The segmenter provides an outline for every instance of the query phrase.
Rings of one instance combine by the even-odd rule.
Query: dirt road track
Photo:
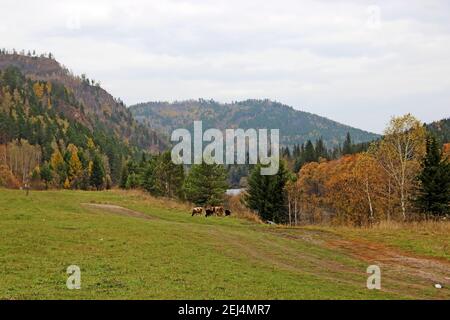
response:
[[[156,218],[150,215],[119,206],[116,205],[106,204],[84,203],[81,204],[81,205],[88,208],[93,209],[98,209],[118,215],[144,219],[149,220],[156,219]]]

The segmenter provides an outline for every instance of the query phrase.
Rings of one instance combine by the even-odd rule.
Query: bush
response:
[[[13,174],[9,167],[5,165],[0,165],[0,186],[6,187],[9,188],[14,188],[18,189],[20,187],[20,183],[19,182]]]
[[[138,176],[134,173],[130,173],[132,174],[129,174],[126,183],[126,189],[135,189],[139,187],[139,180]]]

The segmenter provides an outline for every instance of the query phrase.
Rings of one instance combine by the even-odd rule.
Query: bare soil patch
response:
[[[82,206],[87,207],[91,209],[97,209],[118,215],[126,216],[131,217],[149,220],[156,219],[158,219],[152,216],[145,213],[140,212],[119,206],[115,205],[107,204],[83,203],[82,203]]]

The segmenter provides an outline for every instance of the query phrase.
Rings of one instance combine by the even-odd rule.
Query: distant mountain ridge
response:
[[[291,146],[304,143],[308,140],[315,141],[321,137],[329,148],[342,144],[348,131],[355,143],[371,141],[377,139],[379,135],[345,125],[311,113],[297,110],[289,106],[269,100],[248,100],[230,103],[220,103],[213,100],[198,99],[170,103],[166,102],[147,102],[130,106],[130,110],[136,120],[164,133],[169,136],[171,131],[177,128],[192,129],[193,121],[202,120],[204,129],[211,128],[225,129],[230,128],[280,129],[280,143],[285,146]]]

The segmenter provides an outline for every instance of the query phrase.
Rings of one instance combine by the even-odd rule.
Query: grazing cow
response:
[[[193,208],[192,212],[192,216],[197,215],[201,215],[203,212],[203,208],[201,207],[196,207],[194,208]]]
[[[214,214],[213,208],[212,207],[208,207],[206,208],[205,209],[205,217],[207,217]]]
[[[218,216],[224,216],[224,208],[221,206],[216,206],[212,208],[214,209],[213,210],[214,214],[216,214]]]
[[[205,217],[211,216],[212,215],[223,216],[227,216],[231,215],[231,211],[227,209],[226,211],[223,206],[207,206],[209,207],[205,207]]]

